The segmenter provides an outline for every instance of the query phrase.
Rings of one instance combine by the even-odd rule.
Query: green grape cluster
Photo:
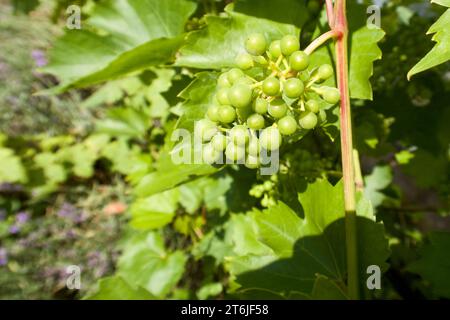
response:
[[[227,159],[244,162],[248,168],[257,168],[262,163],[258,153],[263,149],[271,152],[279,149],[284,139],[302,130],[310,130],[327,121],[321,100],[332,105],[339,103],[340,93],[336,88],[322,85],[322,83],[333,76],[334,72],[332,66],[325,64],[317,68],[310,68],[310,56],[301,50],[297,37],[288,35],[269,44],[263,34],[252,34],[245,41],[245,52],[239,53],[235,60],[236,67],[222,73],[218,78],[214,102],[208,108],[204,125],[211,134],[202,135],[203,141],[209,143],[203,153],[203,160],[210,163],[221,157],[223,151]]]
[[[249,192],[249,195],[260,200],[263,207],[270,207],[276,205],[277,201],[277,188],[278,176],[273,174],[270,178],[265,180],[258,184],[253,185]]]

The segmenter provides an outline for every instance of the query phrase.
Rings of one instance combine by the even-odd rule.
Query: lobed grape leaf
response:
[[[103,278],[98,281],[98,286],[97,290],[93,293],[85,297],[84,299],[93,300],[153,300],[157,298],[144,289],[142,288],[134,288],[120,276],[112,276],[110,277]]]
[[[180,50],[175,64],[178,66],[183,66],[204,69],[218,69],[235,66],[235,58],[237,54],[244,51],[244,43],[246,38],[249,34],[257,32],[265,35],[268,40],[280,39],[284,34],[298,34],[299,30],[295,26],[279,23],[264,19],[256,18],[232,11],[230,6],[227,6],[225,16],[206,16],[206,26],[204,29],[190,33],[185,44]]]
[[[237,292],[245,292],[247,297],[251,292],[260,295],[266,292],[270,294],[280,294],[286,298],[299,292],[303,294],[317,298],[320,291],[319,285],[333,286],[336,293],[340,292],[339,297],[345,297],[345,282],[346,264],[345,239],[345,227],[342,182],[333,187],[325,180],[321,180],[309,185],[305,193],[298,195],[304,210],[304,217],[299,216],[287,206],[280,202],[275,206],[261,212],[256,211],[249,214],[256,220],[256,232],[252,235],[252,230],[240,228],[243,232],[250,233],[234,238],[236,248],[244,248],[247,254],[228,258],[230,271],[235,278],[235,282],[240,286]],[[367,266],[376,264],[384,271],[387,267],[386,260],[389,254],[387,240],[384,235],[383,226],[366,217],[372,213],[364,212],[358,212],[358,224],[359,262],[361,277],[365,274]],[[321,283],[315,286],[319,274],[332,282]],[[247,239],[252,239],[252,245],[243,244]],[[358,208],[368,210],[368,206],[358,206]],[[363,250],[370,245],[371,251]],[[260,244],[255,246],[255,240]],[[258,251],[252,252],[253,248]]]
[[[432,50],[413,67],[408,73],[407,77],[410,79],[414,75],[434,67],[443,63],[450,59],[450,9],[447,9],[444,13],[430,28],[427,32],[427,34],[433,34],[432,40],[436,43]],[[434,0],[436,1],[431,1],[439,4],[443,6],[450,7],[450,1],[446,0]]]
[[[83,23],[82,29],[67,31],[65,35],[57,41],[50,55],[50,64],[44,68],[45,72],[51,73],[58,77],[63,83],[54,90],[61,91],[76,87],[82,87],[119,77],[150,66],[162,64],[171,60],[183,41],[183,32],[185,23],[196,7],[195,3],[185,0],[169,0],[165,1],[151,0],[110,0],[96,4],[92,17]],[[93,31],[98,29],[98,33]]]
[[[123,253],[118,262],[118,268],[117,275],[121,276],[125,281],[134,286],[145,288],[152,294],[158,297],[162,297],[166,296],[179,280],[184,272],[184,267],[188,257],[181,251],[168,252],[164,245],[163,237],[158,233],[149,232],[151,233],[143,233],[135,234],[126,244]]]

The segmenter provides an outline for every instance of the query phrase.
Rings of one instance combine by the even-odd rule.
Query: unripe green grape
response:
[[[236,113],[235,109],[231,106],[227,105],[222,105],[224,106],[220,106],[219,111],[219,119],[221,123],[228,124],[233,122],[236,118]]]
[[[302,51],[297,51],[293,52],[289,59],[289,63],[291,68],[296,71],[303,71],[307,69],[309,65],[309,57],[307,54]]]
[[[268,77],[270,78],[265,79],[263,83],[262,87],[264,94],[268,95],[269,96],[277,96],[280,92],[280,82],[277,78],[273,77]]]
[[[253,85],[253,81],[249,78],[245,76],[241,78],[236,81],[235,84],[242,84],[249,85],[249,86]]]
[[[328,64],[323,64],[325,65],[321,65],[318,70],[318,77],[322,80],[326,80],[333,76],[334,72],[333,68]]]
[[[281,145],[282,141],[281,135],[278,129],[274,127],[270,127],[268,128],[267,128],[262,131],[259,139],[261,147],[267,150],[271,150],[271,151],[279,149],[280,145]]]
[[[319,102],[316,100],[310,99],[312,100],[308,100],[305,105],[306,110],[314,113],[318,113],[320,109]]]
[[[267,113],[269,104],[267,100],[257,97],[254,103],[253,108],[256,113],[261,114],[263,115]]]
[[[243,70],[246,70],[250,69],[254,66],[254,62],[252,57],[250,54],[246,53],[240,53],[236,58],[235,62],[238,67]]]
[[[264,54],[266,50],[267,46],[266,40],[263,34],[255,33],[255,34],[251,34],[247,39],[245,43],[245,47],[248,53],[255,56],[259,56]]]
[[[282,53],[281,52],[281,42],[280,40],[276,40],[271,43],[269,47],[269,52],[272,58],[276,59],[280,57]]]
[[[264,128],[265,124],[265,120],[263,116],[259,114],[252,114],[247,120],[247,125],[250,129],[257,130]]]
[[[317,117],[314,113],[310,112],[303,112],[300,116],[299,123],[301,127],[307,130],[309,130],[315,128],[318,122],[318,118]]]
[[[269,205],[269,199],[266,197],[265,197],[261,200],[261,204],[262,206],[267,208]]]
[[[341,97],[340,98],[340,93],[338,89],[336,88],[329,87],[325,87],[322,95],[323,99],[328,103],[333,105],[339,102]]]
[[[321,124],[325,123],[327,120],[327,115],[325,110],[321,109],[319,112],[318,117],[320,125]]]
[[[297,51],[300,49],[299,39],[296,36],[292,35],[287,35],[282,38],[280,43],[281,51],[283,55],[288,56]]]
[[[233,85],[228,91],[228,97],[230,101],[231,105],[237,108],[244,108],[251,104],[252,98],[252,90],[250,86],[243,84],[238,83],[238,84]]]
[[[288,115],[280,119],[277,124],[278,126],[279,132],[283,135],[290,135],[294,134],[297,130],[297,123],[295,119],[292,116]]]
[[[241,146],[239,146],[231,142],[227,145],[225,153],[226,157],[231,161],[236,162],[245,159],[245,148]]]
[[[216,150],[219,152],[221,152],[225,150],[228,142],[228,140],[226,136],[220,133],[218,133],[212,138],[211,143],[211,144],[214,148]]]
[[[242,125],[236,125],[229,131],[229,135],[230,141],[236,144],[237,145],[244,146],[248,143],[250,138],[250,134],[248,129],[246,126]]]
[[[196,136],[201,138],[203,142],[204,141],[210,141],[214,135],[218,132],[218,129],[214,122],[211,121],[207,119],[204,119],[197,121],[194,128]]]
[[[272,190],[274,186],[273,182],[272,182],[268,180],[266,180],[263,185],[265,191],[267,191],[267,192]]]
[[[268,113],[273,117],[277,119],[284,117],[286,115],[288,108],[285,102],[281,99],[277,99],[270,103],[268,110]]]
[[[204,163],[211,164],[217,163],[219,161],[221,154],[210,144],[205,145],[207,146],[203,146],[202,151],[202,158]]]
[[[258,157],[260,153],[260,143],[258,138],[254,136],[252,136],[248,144],[247,149],[248,153],[253,156]]]
[[[247,168],[252,169],[257,169],[260,165],[260,163],[259,158],[252,155],[248,155],[246,158],[245,165]],[[258,193],[254,192],[255,196],[259,194]]]
[[[220,87],[224,87],[226,88],[231,87],[231,84],[228,79],[228,72],[225,72],[220,75],[218,79],[218,86]]]
[[[292,99],[298,98],[299,97],[303,94],[304,90],[304,85],[302,81],[300,79],[296,78],[289,78],[285,83],[283,87],[283,90],[286,96]]]
[[[232,69],[228,71],[227,76],[228,80],[231,85],[238,81],[240,79],[245,76],[245,75],[241,69],[236,68],[232,68]]]
[[[229,89],[224,87],[224,88],[219,89],[216,94],[216,98],[218,102],[222,105],[230,105],[230,101],[228,96],[229,90]]]
[[[211,121],[218,122],[220,121],[219,112],[220,106],[216,105],[212,105],[208,108],[207,115],[208,117]]]

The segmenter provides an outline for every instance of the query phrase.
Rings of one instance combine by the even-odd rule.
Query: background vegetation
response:
[[[221,299],[225,298],[346,299],[345,250],[343,232],[343,204],[337,107],[328,109],[328,123],[281,149],[281,172],[269,178],[241,166],[173,165],[169,153],[175,143],[169,139],[175,127],[192,129],[193,121],[201,119],[214,94],[218,71],[233,66],[232,54],[240,49],[247,33],[256,30],[275,37],[299,31],[303,48],[324,26],[322,1],[285,0],[279,1],[154,0],[76,1],[83,8],[82,31],[65,29],[67,1],[0,1],[0,298],[5,299],[110,299]],[[368,60],[352,56],[350,77],[355,79],[352,94],[355,146],[360,154],[362,187],[358,193],[359,234],[361,283],[365,284],[367,265],[378,264],[384,272],[381,291],[362,290],[366,299],[450,299],[450,228],[449,211],[450,107],[450,64],[441,57],[449,54],[449,1],[394,0],[382,2],[382,31],[364,30],[368,1],[348,1],[353,49],[370,39]],[[407,74],[431,49],[445,63],[407,79]],[[77,265],[82,268],[82,290],[66,289],[66,266]],[[439,18],[443,26],[432,41],[425,33]],[[422,62],[417,68],[429,68]],[[320,52],[325,56],[329,45]],[[147,16],[133,19],[145,12]]]

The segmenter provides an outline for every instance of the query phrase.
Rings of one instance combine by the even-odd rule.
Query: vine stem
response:
[[[357,236],[356,202],[355,185],[355,168],[353,148],[351,113],[349,89],[348,68],[348,28],[346,10],[346,0],[336,0],[334,10],[334,25],[333,30],[340,33],[335,47],[336,53],[336,63],[338,86],[341,96],[340,120],[341,132],[341,147],[344,187],[345,220],[346,238],[347,260],[347,283],[348,295],[350,299],[355,300],[359,299],[359,280],[358,259]]]
[[[307,55],[311,55],[317,48],[324,44],[327,40],[341,36],[341,34],[339,30],[337,30],[333,29],[323,34],[310,43],[306,49],[304,51]]]

